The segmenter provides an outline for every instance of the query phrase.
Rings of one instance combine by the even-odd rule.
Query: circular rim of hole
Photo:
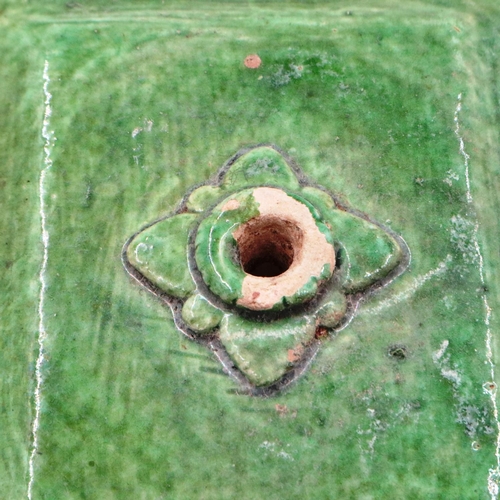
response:
[[[273,215],[263,215],[251,219],[243,225],[237,239],[238,254],[241,266],[246,274],[263,278],[272,278],[286,273],[293,265],[302,250],[304,236],[302,230],[290,220]]]

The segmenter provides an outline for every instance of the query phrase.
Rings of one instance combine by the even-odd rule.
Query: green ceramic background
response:
[[[43,68],[47,60],[52,112],[49,128],[58,139],[49,150],[53,164],[42,183],[49,240],[43,315],[46,333],[40,421],[32,482],[32,499],[283,498],[496,498],[487,490],[489,470],[498,466],[495,451],[498,431],[489,394],[482,387],[492,380],[489,361],[496,361],[500,281],[494,271],[499,258],[498,91],[499,11],[493,2],[378,2],[237,2],[88,2],[2,3],[0,11],[0,137],[2,333],[0,337],[0,492],[7,499],[27,498],[38,350],[40,279],[44,250],[41,234],[40,177],[46,155],[41,135],[44,109]],[[400,279],[364,304],[354,322],[323,348],[308,372],[288,391],[271,400],[235,395],[235,385],[203,348],[187,341],[173,326],[170,311],[129,280],[119,259],[123,242],[141,226],[173,211],[186,190],[213,175],[226,159],[241,147],[262,142],[275,143],[294,157],[306,174],[404,236],[412,251],[412,266]],[[241,62],[250,53],[258,53],[264,62],[258,70],[247,70]],[[488,356],[485,301],[491,311],[492,358]],[[387,354],[393,345],[404,345],[408,355],[403,362]],[[468,156],[471,204],[468,200],[465,156],[460,152],[460,137]],[[445,340],[450,344],[439,360],[437,353]]]

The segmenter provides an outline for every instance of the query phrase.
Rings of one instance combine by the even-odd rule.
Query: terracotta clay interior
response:
[[[311,278],[320,276],[325,265],[333,272],[335,261],[334,249],[319,230],[308,208],[280,189],[267,187],[258,187],[251,193],[259,206],[260,215],[239,226],[233,234],[238,246],[241,264],[246,274],[242,284],[242,295],[236,304],[252,310],[263,310],[270,309],[281,301],[283,297],[293,297]],[[224,208],[233,210],[232,199]]]
[[[272,277],[280,275],[287,271],[301,251],[304,239],[302,230],[291,221],[274,216],[269,215],[254,218],[244,225],[239,233],[238,242],[241,263],[245,273],[259,277]]]

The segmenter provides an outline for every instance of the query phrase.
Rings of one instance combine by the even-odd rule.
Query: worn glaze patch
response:
[[[227,373],[241,385],[240,389],[255,395],[270,395],[285,388],[305,371],[322,343],[348,325],[364,297],[387,285],[407,268],[410,257],[409,250],[401,237],[368,216],[342,203],[333,195],[308,181],[293,162],[274,145],[262,145],[241,150],[225,164],[212,181],[195,189],[187,196],[174,214],[151,224],[130,238],[124,246],[122,257],[126,269],[130,275],[172,308],[176,325],[185,335],[212,350]]]

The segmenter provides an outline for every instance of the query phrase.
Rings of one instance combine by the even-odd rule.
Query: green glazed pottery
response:
[[[497,500],[500,486],[500,421],[498,410],[500,302],[499,255],[500,227],[499,5],[494,0],[374,1],[258,0],[24,1],[2,0],[0,4],[0,183],[1,191],[0,498],[36,500],[129,500],[434,499]]]
[[[410,262],[410,251],[403,239],[365,215],[348,208],[325,191],[311,184],[297,167],[275,147],[266,145],[242,150],[229,160],[216,176],[215,181],[196,188],[189,193],[173,215],[150,224],[127,241],[123,251],[123,263],[131,276],[171,307],[177,327],[191,339],[200,342],[213,351],[227,373],[237,380],[248,393],[269,396],[282,389],[304,372],[324,339],[345,328],[352,320],[363,298],[389,283],[406,269]]]

